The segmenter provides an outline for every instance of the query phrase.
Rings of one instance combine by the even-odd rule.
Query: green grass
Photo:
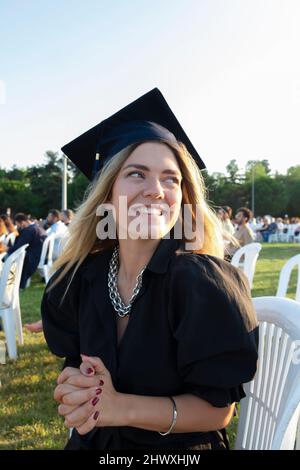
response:
[[[17,361],[8,361],[6,365],[0,365],[0,377],[2,385],[0,389],[1,404],[0,409],[0,450],[7,449],[62,449],[65,444],[68,432],[57,413],[57,406],[53,398],[53,392],[57,376],[62,366],[62,360],[55,358],[48,350],[42,334],[31,334],[24,330],[24,346],[18,348],[19,357]],[[265,295],[275,295],[279,277],[279,272],[286,260],[300,252],[300,244],[264,244],[257,265],[252,294],[255,297]],[[23,323],[34,321],[40,318],[40,302],[44,287],[36,274],[33,279],[30,287],[21,293],[21,304]],[[237,418],[234,418],[229,428],[229,437],[232,446],[236,435]],[[296,273],[293,273],[291,285],[287,296],[292,297],[296,287]],[[0,332],[0,340],[4,339],[3,332]]]
[[[7,449],[59,449],[63,447],[66,440],[67,430],[62,423],[62,419],[57,415],[57,407],[52,397],[58,372],[61,367],[62,361],[49,353],[42,334],[31,334],[24,329],[24,346],[18,347],[19,356],[17,361],[8,361],[6,365],[0,365],[0,375],[2,386],[0,390],[1,399],[0,416],[0,450]],[[40,318],[40,303],[45,284],[40,282],[39,276],[34,276],[31,286],[21,293],[21,306],[23,323],[34,321]],[[1,332],[0,339],[4,339],[3,331]]]

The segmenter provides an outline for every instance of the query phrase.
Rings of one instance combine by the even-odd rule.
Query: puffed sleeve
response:
[[[179,255],[171,272],[169,319],[177,345],[177,355],[178,369],[184,384],[185,393],[192,393],[204,399],[216,407],[224,407],[238,401],[245,396],[242,384],[251,380],[256,372],[258,353],[258,324],[253,306],[249,287],[246,277],[229,263],[220,259],[208,255],[186,254]]]
[[[43,324],[44,335],[49,348],[53,354],[65,358],[64,367],[69,366],[78,367],[81,362],[80,355],[80,346],[78,326],[78,311],[80,288],[80,276],[76,273],[72,280],[65,296],[64,295],[67,287],[71,279],[72,271],[66,274],[59,283],[49,290],[49,288],[62,270],[62,268],[51,277],[43,295],[41,306],[41,313]]]

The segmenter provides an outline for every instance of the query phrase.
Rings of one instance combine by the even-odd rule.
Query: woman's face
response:
[[[111,202],[116,210],[116,216],[117,229],[119,238],[148,239],[159,239],[166,235],[176,223],[180,212],[182,198],[181,183],[182,178],[179,166],[173,152],[167,145],[157,142],[146,142],[138,146],[124,163],[113,186]]]

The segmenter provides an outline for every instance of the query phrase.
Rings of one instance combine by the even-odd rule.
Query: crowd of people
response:
[[[0,254],[3,262],[13,253],[23,245],[28,244],[21,277],[20,286],[21,289],[26,288],[28,281],[38,268],[44,241],[50,235],[54,234],[55,238],[53,252],[53,260],[58,259],[61,239],[67,234],[68,228],[73,216],[72,210],[62,210],[61,212],[56,209],[51,209],[45,219],[36,219],[30,215],[23,213],[17,213],[14,218],[14,224],[11,218],[6,214],[0,215]],[[41,323],[25,325],[31,331],[41,331]],[[0,271],[1,273],[2,263],[0,263]]]
[[[233,218],[231,207],[227,206],[219,207],[218,216],[222,223],[224,232],[225,256],[227,260],[230,260],[237,249],[255,241],[258,242],[267,242],[271,241],[271,236],[275,236],[275,241],[300,241],[300,217],[295,217],[289,218],[287,215],[283,218],[275,218],[269,215],[261,216],[254,218],[251,210],[246,207],[240,207]]]
[[[64,210],[50,209],[46,218],[38,219],[23,213],[17,213],[14,218],[14,222],[7,214],[0,215],[0,254],[3,262],[11,254],[23,245],[28,244],[20,284],[21,289],[26,288],[28,281],[38,268],[43,244],[46,238],[51,235],[55,235],[52,258],[54,262],[58,257],[61,247],[61,241],[68,233],[68,227],[74,215],[73,211],[69,209]],[[223,206],[218,209],[217,214],[222,223],[223,231],[223,239],[225,250],[225,259],[230,262],[233,255],[239,248],[256,241],[268,242],[271,235],[278,234],[293,234],[296,238],[300,233],[300,218],[294,217],[290,219],[286,216],[282,218],[274,218],[268,215],[261,217],[254,218],[251,210],[246,207],[239,208],[234,215],[231,207]],[[43,331],[42,320],[24,325],[30,332],[37,333]],[[0,274],[2,265],[0,262]]]
[[[66,450],[107,449],[159,449],[218,450],[230,448],[226,432],[237,403],[246,396],[243,385],[253,379],[257,369],[259,329],[249,284],[239,269],[223,259],[224,247],[228,261],[238,248],[254,241],[259,235],[266,240],[270,224],[254,221],[250,210],[244,206],[238,209],[233,220],[231,207],[223,206],[218,213],[220,221],[206,200],[206,191],[202,173],[205,165],[186,135],[159,90],[155,88],[63,147],[64,153],[92,183],[74,221],[70,211],[50,210],[46,219],[39,221],[20,213],[15,216],[15,225],[3,219],[1,246],[4,259],[24,244],[28,244],[20,287],[25,287],[29,278],[38,267],[45,239],[52,235],[58,240],[68,235],[68,243],[62,247],[59,241],[54,247],[55,271],[44,291],[41,303],[41,320],[25,326],[32,332],[42,331],[51,353],[65,359],[63,370],[58,376],[54,396],[59,405],[58,411],[71,431]],[[192,225],[203,246],[189,250],[186,233],[176,238],[175,227],[185,206],[192,207]],[[99,205],[108,203],[113,207],[117,237],[99,238],[97,230]],[[139,205],[145,237],[141,235],[131,211],[135,204]],[[203,214],[202,225],[197,224],[197,209]],[[182,225],[188,224],[188,217],[183,216]]]
[[[53,251],[53,261],[58,258],[60,250],[60,240],[67,234],[69,225],[74,215],[72,210],[68,209],[60,211],[56,209],[50,209],[46,218],[38,219],[23,213],[17,213],[14,218],[14,223],[7,214],[0,215],[0,254],[6,254],[2,258],[3,262],[11,254],[23,245],[28,243],[21,280],[20,287],[25,288],[28,280],[37,269],[41,254],[43,243],[47,236],[54,235],[55,239]],[[221,206],[217,212],[218,216],[222,223],[225,252],[225,257],[229,262],[237,249],[255,241],[260,242],[268,242],[274,234],[280,242],[285,235],[285,241],[293,241],[300,237],[300,218],[287,216],[275,218],[269,215],[254,217],[251,210],[246,207],[239,208],[234,215],[231,206]]]

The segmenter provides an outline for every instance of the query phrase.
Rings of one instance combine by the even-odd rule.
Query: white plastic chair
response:
[[[300,254],[298,254],[289,259],[285,264],[281,270],[280,274],[278,287],[276,295],[278,297],[286,297],[286,295],[292,271],[296,267],[298,267],[298,276],[297,283],[295,300],[300,302]]]
[[[239,268],[243,270],[244,274],[247,276],[251,290],[253,286],[253,280],[257,261],[259,253],[262,247],[261,243],[250,243],[238,249],[234,254],[231,261],[232,265]],[[244,256],[244,262],[241,261]]]
[[[300,437],[297,431],[297,425],[299,421],[300,411],[300,307],[299,303],[290,299],[274,297],[258,297],[253,300],[259,322],[259,331],[260,337],[258,369],[254,380],[245,385],[246,396],[241,402],[237,436],[234,449],[245,450],[283,450],[300,448]]]
[[[50,235],[44,240],[42,248],[41,255],[38,267],[38,270],[41,276],[44,277],[46,283],[49,283],[48,282],[50,278],[50,272],[53,262],[53,251],[55,239],[55,235],[53,234],[54,235]]]
[[[277,232],[270,234],[268,240],[269,243],[277,243],[279,240],[279,233]]]
[[[282,232],[281,236],[281,240],[279,240],[286,243],[290,242],[293,242],[294,238],[294,229],[292,225],[293,224],[289,224],[284,227],[284,230],[286,230],[286,232]]]
[[[54,261],[62,254],[69,239],[69,232],[67,229],[66,232],[62,235],[56,235],[55,238],[53,252],[53,261]]]
[[[300,228],[298,228],[299,232],[297,235],[294,233],[294,242],[296,243],[300,243]]]
[[[21,314],[19,298],[19,288],[24,261],[26,253],[26,248],[30,245],[26,244],[21,247],[9,256],[4,263],[1,274],[0,283],[0,319],[2,317],[3,327],[7,343],[8,354],[11,359],[17,359],[17,349],[16,344],[15,331],[17,332],[19,344],[23,344],[23,338]]]

